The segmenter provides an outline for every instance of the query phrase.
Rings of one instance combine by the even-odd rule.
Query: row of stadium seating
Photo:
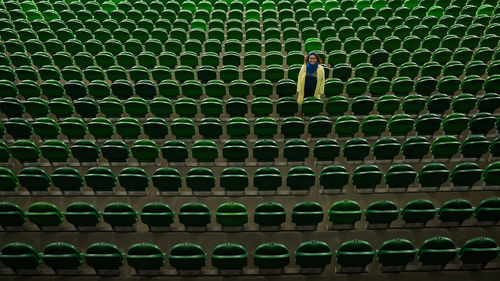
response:
[[[221,156],[229,162],[243,162],[250,158],[250,150],[248,144],[241,140],[233,140],[225,141],[221,150],[216,142],[209,140],[197,140],[189,147],[185,142],[174,140],[164,142],[160,147],[154,140],[136,140],[131,146],[120,140],[107,140],[99,146],[92,140],[79,140],[70,145],[60,140],[47,140],[39,146],[30,141],[22,140],[15,142],[9,146],[0,140],[0,162],[7,163],[11,159],[16,159],[23,163],[35,163],[44,158],[55,165],[65,164],[72,156],[81,163],[91,162],[108,163],[125,162],[133,157],[140,163],[161,161],[162,157],[171,163],[178,162],[185,163],[190,155],[201,164],[207,162],[222,162]],[[477,159],[489,152],[492,157],[499,157],[500,139],[491,140],[483,136],[471,136],[461,142],[452,136],[439,136],[431,142],[424,137],[414,137],[408,137],[402,145],[396,138],[381,138],[370,145],[369,141],[363,138],[351,138],[341,145],[334,139],[321,139],[315,142],[312,148],[307,141],[300,139],[291,139],[282,144],[272,140],[259,140],[252,145],[252,157],[259,162],[274,162],[282,155],[287,162],[303,162],[311,156],[318,161],[332,161],[344,159],[348,161],[366,161],[367,157],[373,156],[376,161],[383,160],[392,160],[396,157],[404,156],[404,161],[422,160],[428,155],[432,156],[433,161],[444,162],[449,162],[454,155]]]
[[[151,117],[142,122],[132,117],[123,117],[114,123],[108,119],[102,117],[94,118],[86,123],[78,117],[69,117],[57,122],[49,117],[40,118],[30,122],[22,118],[14,117],[0,123],[0,137],[9,134],[15,139],[29,139],[35,135],[39,135],[43,139],[56,139],[60,136],[65,135],[70,139],[85,139],[89,132],[96,140],[109,139],[116,134],[123,139],[140,139],[143,132],[152,139],[164,139],[170,132],[172,136],[181,139],[192,139],[198,130],[200,136],[209,139],[219,139],[224,131],[232,139],[243,139],[252,133],[260,139],[269,139],[278,134],[278,127],[285,138],[299,138],[305,131],[307,126],[307,134],[314,138],[324,138],[333,133],[338,137],[353,137],[361,131],[361,137],[381,136],[389,132],[391,136],[406,136],[414,132],[421,136],[436,135],[443,139],[450,138],[457,141],[455,136],[465,135],[482,136],[499,129],[500,123],[492,114],[483,112],[475,115],[470,119],[462,113],[453,113],[442,119],[434,114],[423,114],[416,121],[408,114],[398,114],[393,116],[387,121],[383,115],[373,115],[365,116],[361,122],[354,116],[341,116],[334,121],[326,116],[315,116],[306,122],[300,117],[286,117],[281,122],[271,117],[260,117],[255,119],[252,126],[249,120],[243,117],[234,117],[223,122],[217,118],[204,118],[197,124],[190,118],[176,118],[170,121],[170,131],[167,121],[159,117]]]
[[[477,163],[464,162],[456,165],[451,172],[444,164],[436,163],[430,163],[423,166],[418,174],[413,167],[407,164],[396,164],[390,167],[385,174],[377,165],[370,165],[366,164],[357,166],[351,175],[344,166],[338,165],[327,166],[323,168],[319,176],[319,184],[325,189],[336,189],[340,191],[349,181],[350,176],[356,190],[371,190],[381,183],[383,177],[389,189],[406,189],[417,180],[422,187],[439,187],[449,180],[454,186],[471,187],[480,180],[488,186],[500,186],[500,162],[491,163],[483,171]],[[46,191],[52,184],[62,191],[80,191],[85,183],[95,191],[113,191],[117,184],[117,180],[110,168],[100,167],[95,167],[88,170],[83,177],[76,168],[66,167],[57,168],[50,176],[43,169],[35,167],[24,168],[17,175],[8,168],[0,167],[2,191],[15,191],[16,187],[20,184],[30,191]],[[309,191],[316,183],[316,175],[310,167],[304,166],[296,166],[287,170],[286,185],[292,190]],[[145,191],[149,186],[150,179],[143,169],[136,167],[127,167],[122,169],[117,177],[120,185],[128,191]],[[210,168],[197,167],[189,170],[185,176],[186,186],[193,191],[211,191],[216,185],[216,177]],[[151,177],[152,185],[160,191],[176,191],[183,186],[183,177],[176,168],[158,168]],[[261,167],[256,170],[253,176],[253,185],[260,191],[275,191],[282,186],[283,179],[280,170],[274,167]],[[231,167],[223,170],[220,176],[220,186],[227,191],[242,191],[249,186],[249,176],[245,169],[237,167]]]
[[[249,115],[250,118],[265,116],[276,113],[281,117],[297,115],[299,111],[307,117],[325,114],[332,116],[347,115],[367,115],[372,112],[384,115],[392,115],[401,111],[406,114],[419,115],[427,112],[441,115],[450,109],[454,113],[468,114],[476,108],[480,112],[494,113],[496,109],[500,107],[500,95],[496,93],[486,93],[477,98],[471,94],[459,94],[453,98],[443,93],[438,93],[428,97],[417,94],[410,94],[403,98],[392,95],[382,95],[378,97],[372,93],[372,98],[368,95],[362,95],[349,99],[344,96],[331,96],[326,101],[313,97],[305,98],[299,108],[298,102],[292,97],[282,97],[274,102],[269,97],[259,96],[250,100],[240,97],[233,97],[224,101],[218,98],[210,97],[202,99],[198,103],[194,98],[182,97],[173,102],[167,97],[155,97],[150,102],[141,97],[130,97],[122,101],[115,97],[105,97],[97,102],[94,97],[81,97],[72,101],[68,99],[60,97],[47,101],[39,97],[31,97],[26,100],[21,100],[11,97],[6,97],[0,100],[0,111],[8,117],[21,117],[25,112],[34,118],[47,117],[51,112],[57,118],[63,118],[72,116],[76,113],[83,118],[95,118],[100,112],[109,118],[125,117],[125,113],[133,117],[143,118],[150,113],[157,117],[170,118],[174,113],[181,117],[193,117],[200,113],[205,117],[220,117],[221,114],[226,113],[231,117]],[[93,87],[100,88],[102,84],[89,84]],[[209,91],[215,90],[219,85],[212,88],[213,82]],[[97,90],[94,94],[103,93]]]
[[[397,238],[385,241],[376,252],[368,241],[355,239],[341,243],[335,253],[335,263],[343,268],[359,268],[360,272],[364,272],[366,266],[372,262],[375,255],[380,266],[399,266],[401,271],[416,258],[424,266],[434,265],[443,268],[447,264],[455,260],[457,255],[463,264],[479,264],[483,267],[498,256],[500,249],[497,245],[495,240],[485,237],[479,237],[467,240],[461,248],[457,248],[450,238],[438,236],[429,238],[422,243],[419,249],[415,249],[413,243],[406,239]],[[31,245],[17,242],[5,245],[2,249],[0,256],[1,261],[15,271],[26,269],[35,269],[43,262],[57,272],[66,269],[77,269],[84,261],[98,272],[107,269],[118,269],[126,263],[140,274],[142,270],[158,270],[166,264],[167,255],[161,248],[154,244],[143,242],[130,246],[128,253],[124,253],[115,245],[104,242],[98,242],[89,246],[86,253],[81,253],[74,245],[63,242],[54,242],[46,245],[42,253],[38,253]],[[328,244],[321,241],[313,240],[301,243],[294,252],[294,260],[296,265],[302,268],[315,268],[322,269],[326,266],[331,264],[334,253]],[[187,242],[173,245],[168,256],[170,266],[181,272],[185,270],[199,270],[207,265],[207,254],[201,246],[193,243]],[[239,270],[248,265],[248,252],[242,245],[226,242],[215,247],[211,256],[211,264],[219,270]],[[285,245],[273,241],[260,245],[256,248],[253,256],[255,265],[262,269],[279,269],[289,265],[291,254]]]
[[[103,212],[99,212],[92,204],[84,202],[75,202],[68,205],[65,212],[61,211],[56,205],[45,202],[37,202],[32,204],[26,213],[18,205],[8,202],[0,202],[0,209],[1,218],[0,223],[2,227],[22,226],[27,220],[41,228],[58,226],[65,220],[72,224],[78,229],[82,227],[94,227],[102,220],[114,227],[133,227],[138,221],[138,217],[151,228],[158,227],[169,227],[174,222],[175,212],[167,204],[159,202],[151,202],[143,206],[141,212],[136,212],[131,205],[119,202],[114,202],[107,205]],[[355,223],[360,220],[363,214],[366,222],[370,224],[384,224],[384,228],[390,227],[391,223],[398,219],[399,213],[404,222],[411,225],[417,223],[422,227],[436,216],[443,223],[455,222],[459,225],[473,215],[478,222],[496,224],[500,219],[500,198],[493,197],[481,201],[475,209],[469,201],[462,199],[453,199],[446,202],[439,208],[435,208],[433,203],[428,200],[419,199],[408,202],[401,210],[393,201],[384,200],[372,202],[364,211],[356,201],[348,200],[341,200],[333,203],[328,211],[328,221],[335,225],[349,225],[353,229]],[[216,222],[224,227],[241,227],[248,223],[249,213],[245,205],[235,202],[221,203],[216,209]],[[202,203],[190,202],[181,206],[178,213],[179,222],[188,227],[206,227],[211,221],[212,214],[208,206]],[[298,226],[315,226],[323,221],[324,213],[322,206],[317,202],[305,201],[296,204],[290,212],[292,222]],[[280,203],[272,202],[265,202],[255,206],[254,222],[263,227],[271,226],[280,227],[286,220],[286,210]]]

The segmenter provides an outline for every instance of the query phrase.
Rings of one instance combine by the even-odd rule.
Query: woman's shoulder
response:
[[[320,63],[318,66],[318,70],[323,72],[324,74],[324,69],[322,65]]]

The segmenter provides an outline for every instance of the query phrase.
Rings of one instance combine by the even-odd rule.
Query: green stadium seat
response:
[[[222,225],[222,227],[241,227],[248,222],[248,212],[246,207],[242,204],[237,203],[233,202],[225,203],[218,205],[216,215],[216,222]]]
[[[401,145],[396,139],[392,138],[379,138],[375,143],[372,149],[372,153],[378,161],[379,160],[391,160],[399,154],[401,150]]]
[[[179,221],[187,227],[204,227],[211,222],[211,214],[209,208],[205,204],[194,202],[190,202],[192,203],[187,203],[181,206],[179,210]]]
[[[458,253],[458,258],[462,261],[464,265],[475,264],[480,264],[482,268],[488,263],[497,257],[500,250],[497,246],[496,242],[492,239],[487,237],[479,237],[468,240],[459,250]]]
[[[7,132],[8,133],[15,139],[29,139],[30,137],[33,133],[33,129],[30,123],[26,120],[22,118],[18,117],[14,117],[9,119],[5,123],[4,121],[4,125]]]
[[[282,185],[282,177],[281,172],[277,169],[273,167],[263,167],[256,170],[254,174],[253,181],[254,186],[260,191],[268,191],[272,190],[274,191]]]
[[[3,246],[0,253],[0,259],[2,263],[13,270],[14,272],[19,273],[25,270],[32,270],[36,269],[41,262],[42,258],[40,254],[30,245],[18,242],[10,243]]]
[[[41,153],[39,149],[33,142],[26,140],[21,140],[17,141],[13,144],[9,146],[9,148],[12,154],[12,157],[18,160],[22,163],[27,162],[37,162],[41,155]]]
[[[203,191],[204,192],[210,191],[211,189],[215,187],[215,177],[213,173],[210,169],[204,168],[194,168],[189,170],[186,177],[186,185],[190,188],[195,192]]]
[[[138,160],[140,162],[155,162],[159,155],[159,151],[158,147],[154,141],[148,140],[138,140],[133,143],[133,144],[130,149],[132,153],[132,156]]]
[[[375,227],[387,228],[390,225],[392,221],[396,220],[399,214],[399,210],[394,202],[386,200],[376,201],[371,203],[364,211],[364,216],[365,220],[371,224],[380,225]]]
[[[242,246],[238,244],[229,243],[225,243],[219,245],[214,248],[212,255],[212,263],[219,271],[224,270],[242,270],[247,264],[248,255],[246,249]]]
[[[455,259],[457,252],[454,242],[450,238],[438,236],[427,239],[423,242],[417,252],[417,257],[418,261],[422,263],[423,266],[432,266],[437,267],[441,269],[445,267],[449,262]]]
[[[443,222],[451,222],[455,223],[459,225],[465,220],[472,216],[474,209],[469,201],[462,199],[454,199],[446,202],[439,208],[437,215],[439,219]]]
[[[106,140],[101,147],[101,152],[104,158],[106,158],[110,163],[113,162],[124,162],[128,159],[130,154],[128,146],[126,145],[124,141],[116,140]]]
[[[46,140],[39,148],[43,157],[44,157],[52,163],[53,162],[65,162],[69,159],[70,155],[70,151],[65,143],[59,140]]]
[[[404,239],[396,238],[384,242],[376,252],[377,254],[377,260],[382,266],[382,271],[384,268],[397,267],[401,270],[405,269],[408,263],[412,262],[414,259],[417,251],[414,247],[411,241]]]
[[[278,157],[279,152],[278,145],[274,140],[270,139],[263,139],[255,142],[255,143],[252,150],[253,152],[253,156],[256,160],[260,162],[263,161],[274,161],[274,159]]]
[[[104,209],[104,211],[102,214],[104,221],[109,224],[114,228],[112,229],[117,229],[121,227],[132,227],[137,221],[137,212],[133,208],[133,207],[127,204],[119,202],[109,203]]]
[[[126,255],[127,263],[132,267],[139,273],[144,270],[157,270],[165,264],[166,260],[166,255],[157,245],[143,242],[130,246]]]
[[[401,210],[401,218],[405,221],[405,225],[418,224],[424,226],[428,221],[433,219],[438,209],[436,209],[431,201],[422,199],[418,199],[408,202]]]
[[[271,226],[279,227],[286,219],[286,215],[285,208],[281,204],[274,202],[265,202],[256,206],[254,214],[254,219],[255,223],[259,224],[260,227],[273,227]]]
[[[229,140],[224,143],[222,151],[224,159],[225,158],[229,162],[244,162],[246,158],[248,158],[249,153],[248,150],[248,146],[246,142],[242,140]]]
[[[372,247],[370,243],[362,240],[354,239],[356,240],[346,241],[340,245],[336,252],[336,262],[341,266],[341,270],[345,270],[347,268],[358,268],[360,272],[364,272],[366,266],[371,263],[375,255],[375,252]]]
[[[232,117],[227,121],[226,126],[227,134],[232,138],[246,138],[250,133],[250,126],[249,122],[246,118],[242,117]]]
[[[316,228],[318,223],[320,223],[323,219],[324,213],[322,208],[320,204],[315,202],[305,201],[306,202],[297,203],[293,208],[291,212],[292,222],[296,224],[297,227],[311,227]]]
[[[313,241],[304,242],[298,246],[295,252],[295,263],[302,268],[316,268],[323,269],[327,265],[331,263],[332,256],[333,254],[328,244],[320,241],[312,240]]]
[[[450,158],[459,151],[460,143],[455,137],[447,135],[445,136],[441,136],[435,139],[431,145],[430,150],[430,151],[433,155],[436,158]]]
[[[270,117],[260,117],[255,120],[254,125],[254,134],[259,138],[271,138],[276,134],[278,129],[278,125],[275,119]]]
[[[99,167],[90,168],[84,176],[86,184],[94,190],[94,192],[111,192],[116,185],[116,179],[112,172],[109,168]]]
[[[453,170],[450,175],[450,181],[456,186],[471,186],[475,183],[480,180],[483,171],[476,163],[464,162],[455,166]]]
[[[355,201],[349,200],[339,200],[332,204],[328,212],[328,217],[329,221],[333,223],[333,227],[344,226],[344,228],[353,228],[355,223],[360,220],[362,215],[362,211],[359,204]]]
[[[83,262],[83,257],[76,247],[74,245],[62,242],[54,242],[47,245],[43,250],[42,259],[44,263],[56,271],[56,273],[61,270],[68,270],[66,269],[74,270],[78,268]]]
[[[144,205],[140,213],[141,219],[143,223],[147,224],[150,229],[156,227],[168,227],[173,223],[174,219],[174,213],[171,208],[167,204],[159,202],[152,202]]]
[[[91,266],[98,273],[104,272],[108,272],[112,270],[119,273],[119,268],[124,265],[125,258],[120,249],[116,245],[104,242],[98,242],[93,244],[88,247],[86,253],[83,255],[87,264]]]
[[[50,203],[44,202],[39,202],[31,204],[26,214],[30,222],[34,223],[40,228],[57,226],[64,220],[64,216],[62,212],[58,208],[58,207]]]
[[[206,254],[202,247],[198,245],[186,242],[174,245],[170,251],[169,258],[170,265],[175,268],[179,271],[188,270],[199,270],[206,265]]]
[[[253,99],[251,103],[251,111],[254,115],[255,116],[269,116],[273,111],[273,104],[270,98],[266,97],[258,97],[254,99]]]
[[[142,127],[138,120],[134,118],[130,117],[121,117],[115,124],[116,131],[122,138],[127,139],[136,139],[142,132]]]
[[[366,189],[373,189],[381,182],[383,174],[380,169],[380,168],[374,165],[359,165],[354,171],[352,175],[352,181],[356,188],[356,190],[361,189],[361,190]]]
[[[347,161],[362,161],[369,155],[371,148],[371,147],[366,139],[362,138],[350,138],[350,139],[346,141],[343,147],[342,152]]]
[[[100,215],[96,208],[92,205],[88,203],[84,202],[75,202],[68,205],[65,212],[64,211],[64,216],[67,221],[72,224],[78,229],[81,227],[95,226],[101,219]]]
[[[254,264],[259,267],[260,270],[273,269],[281,269],[289,264],[290,258],[290,254],[288,249],[285,245],[273,242],[263,244],[259,245],[255,250],[253,257],[254,257]]]
[[[340,147],[337,141],[333,139],[321,139],[317,141],[316,141],[313,148],[313,154],[315,158],[319,161],[331,161],[340,155]]]

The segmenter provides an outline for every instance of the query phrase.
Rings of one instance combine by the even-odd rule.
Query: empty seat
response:
[[[372,262],[375,252],[372,247],[370,243],[362,240],[354,239],[356,240],[347,241],[341,244],[336,251],[336,262],[344,268],[355,267],[364,269],[368,264]]]
[[[320,204],[315,202],[306,201],[297,204],[294,206],[291,212],[292,221],[298,226],[309,226],[316,227],[318,223],[323,220],[324,213],[322,208]]]
[[[166,254],[156,245],[148,243],[143,242],[132,245],[128,250],[126,257],[127,263],[137,271],[146,270],[157,270],[165,264],[166,258],[165,259]]]
[[[182,205],[179,209],[179,221],[187,227],[204,227],[211,222],[211,213],[209,208],[204,204],[196,202],[191,202]]]
[[[147,227],[167,227],[171,225],[174,221],[174,213],[172,209],[167,204],[160,202],[152,202],[144,205],[140,213],[141,221],[149,226]]]
[[[385,176],[385,181],[389,188],[406,188],[414,182],[417,174],[414,170],[413,167],[407,164],[395,164],[389,168]]]
[[[333,254],[328,244],[324,242],[320,241],[312,240],[303,243],[299,245],[295,251],[295,263],[302,268],[323,268],[327,265],[331,263],[332,256]]]
[[[356,222],[360,220],[362,215],[362,211],[359,204],[355,201],[349,200],[341,200],[332,204],[328,212],[329,221],[331,221],[335,228],[335,225],[349,225],[353,226]]]
[[[417,252],[417,260],[425,266],[440,266],[442,269],[446,264],[455,259],[457,252],[454,242],[450,238],[438,236],[427,239],[423,242]]]
[[[354,171],[352,175],[352,181],[356,188],[357,189],[373,189],[381,182],[383,174],[379,167],[374,165],[359,165]]]
[[[363,160],[369,155],[371,148],[371,147],[366,139],[362,138],[352,138],[348,140],[347,140],[343,148],[343,154],[347,161],[350,161]]]
[[[11,226],[22,226],[27,219],[26,215],[22,209],[16,204],[9,202],[7,202],[3,201],[5,202],[0,202],[0,214],[2,219],[0,220],[0,224],[3,228]],[[0,260],[2,259],[0,254]]]
[[[187,146],[183,141],[177,140],[169,140],[163,144],[161,150],[163,158],[167,159],[167,161],[172,162],[184,162],[188,157],[188,150]]]
[[[458,253],[458,258],[465,264],[479,264],[483,266],[485,265],[496,257],[500,251],[500,249],[494,240],[490,238],[486,237],[479,237],[468,240],[459,250]]]
[[[40,254],[30,245],[18,242],[10,243],[3,246],[0,252],[0,259],[3,264],[10,268],[15,272],[23,270],[31,270],[36,269],[41,262],[42,258]]]
[[[474,163],[467,162],[463,162],[455,166],[453,170],[450,175],[450,180],[454,186],[472,186],[481,179],[481,175],[483,171],[478,164]]]
[[[384,242],[377,251],[377,260],[383,267],[396,266],[402,267],[403,270],[408,263],[412,262],[414,259],[417,251],[411,241],[404,239],[396,238]]]
[[[32,204],[29,208],[26,214],[29,220],[41,228],[43,227],[58,226],[64,219],[64,214],[60,211],[58,207],[53,204],[45,202],[38,202]]]
[[[399,210],[394,202],[385,200],[376,201],[371,203],[364,211],[364,219],[370,223],[377,224],[386,224],[388,227],[392,221],[396,220],[399,214]]]
[[[122,170],[118,176],[118,179],[121,186],[125,188],[127,192],[132,191],[139,191],[144,192],[149,185],[149,178],[147,174],[143,169],[135,167],[127,167]]]
[[[455,222],[461,224],[465,220],[472,216],[474,210],[471,203],[464,199],[455,199],[445,202],[439,209],[437,215],[440,220],[444,222]]]
[[[254,174],[253,181],[253,185],[260,191],[273,190],[277,190],[282,184],[282,176],[280,172],[277,168],[271,167],[263,167],[256,170]]]
[[[101,218],[100,214],[95,207],[91,204],[84,202],[75,202],[70,204],[66,207],[66,211],[64,213],[65,219],[76,227],[94,226],[100,222]]]
[[[159,168],[155,171],[151,177],[152,185],[157,188],[161,192],[177,191],[182,185],[182,177],[178,170],[174,168],[169,167],[165,168]]]
[[[238,244],[229,243],[225,243],[219,245],[215,247],[212,253],[212,265],[216,267],[219,270],[240,270],[247,265],[248,255],[246,249],[242,246]]]
[[[204,191],[206,192],[210,190],[215,187],[215,177],[213,173],[209,168],[199,168],[194,168],[189,170],[186,176],[186,185],[194,191]]]
[[[224,227],[240,227],[248,222],[248,212],[246,207],[242,204],[234,202],[230,202],[228,203],[224,203],[218,206],[216,214],[216,221]]]
[[[115,202],[107,205],[104,209],[102,214],[104,221],[112,226],[113,228],[118,227],[132,227],[137,221],[137,213],[131,205],[119,202]]]
[[[425,225],[429,220],[433,219],[438,209],[434,207],[434,205],[431,201],[422,199],[418,199],[408,202],[401,210],[401,218],[407,223],[420,223]]]
[[[98,242],[89,246],[84,256],[86,263],[99,273],[101,271],[105,272],[107,270],[114,270],[118,271],[120,267],[124,265],[125,259],[125,255],[121,251],[116,245],[104,242]]]
[[[288,249],[285,245],[273,242],[263,244],[259,245],[255,250],[253,257],[254,257],[254,264],[261,269],[279,269],[284,267],[288,265],[290,260],[290,254]]]
[[[225,168],[221,173],[220,178],[220,185],[227,191],[243,191],[248,185],[248,176],[246,170],[242,168],[236,167]]]
[[[62,242],[55,242],[50,244],[49,244],[44,248],[42,256],[44,263],[52,268],[57,272],[60,270],[71,269],[77,269],[83,262],[83,257],[79,251],[74,245]]]
[[[304,166],[297,166],[299,167],[294,167],[289,170],[287,174],[286,180],[287,186],[289,186],[291,190],[309,190],[315,184],[316,178],[314,172],[311,168]]]
[[[259,226],[280,226],[286,219],[286,215],[285,208],[281,204],[274,202],[265,202],[256,206],[254,214],[254,219],[255,223],[259,224]]]
[[[170,251],[169,256],[168,254],[170,265],[175,268],[179,271],[186,270],[200,270],[206,263],[206,254],[202,247],[196,244],[186,242],[174,245]]]

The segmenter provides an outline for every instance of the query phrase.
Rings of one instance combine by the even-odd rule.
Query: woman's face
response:
[[[312,65],[316,64],[317,60],[316,56],[315,55],[311,55],[308,60],[311,65]]]

